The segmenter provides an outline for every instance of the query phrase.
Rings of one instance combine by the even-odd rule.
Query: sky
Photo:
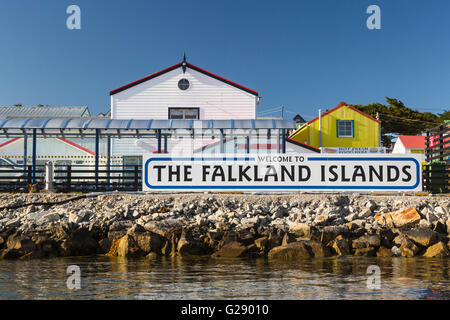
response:
[[[262,115],[278,115],[269,112],[284,105],[286,118],[293,118],[297,112],[307,120],[317,116],[318,109],[329,109],[344,101],[351,104],[385,103],[385,96],[402,100],[406,106],[422,111],[437,113],[450,108],[450,37],[449,0],[391,0],[387,1],[337,0],[254,1],[250,0],[205,1],[99,0],[21,0],[3,1],[0,8],[0,105],[37,105],[88,106],[92,115],[108,111],[110,102],[109,91],[180,62],[185,51],[188,62],[259,92],[262,99],[257,111]],[[68,5],[77,4],[81,10],[81,30],[69,30],[66,25]],[[365,12],[370,5],[378,5],[381,11],[381,29],[370,30],[365,23],[371,14]]]

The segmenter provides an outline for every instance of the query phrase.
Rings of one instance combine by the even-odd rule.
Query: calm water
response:
[[[265,259],[221,261],[206,258],[198,259],[164,258],[157,260],[136,259],[128,260],[100,256],[96,257],[19,261],[10,261],[0,260],[0,299],[450,299],[449,272],[450,259],[392,258],[372,258],[348,257],[317,259],[294,263],[269,262]],[[81,269],[81,289],[75,291],[67,289],[66,282],[68,277],[66,270],[69,265],[78,265]],[[378,265],[381,271],[381,290],[372,290],[367,288],[367,268],[371,265]]]

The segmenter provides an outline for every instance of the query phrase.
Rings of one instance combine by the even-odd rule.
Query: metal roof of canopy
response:
[[[145,120],[123,119],[125,120],[109,119],[87,118],[11,118],[7,119],[0,119],[0,129],[5,133],[18,130],[27,132],[36,129],[41,130],[41,132],[58,130],[62,133],[75,130],[81,134],[83,131],[108,130],[118,130],[122,131],[139,130],[165,130],[188,129],[295,129],[295,123],[291,120],[256,120],[252,119],[246,120],[183,120],[179,119],[165,120],[157,120],[151,119]]]

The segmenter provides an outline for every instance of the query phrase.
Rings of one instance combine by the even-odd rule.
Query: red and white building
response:
[[[425,147],[426,149],[425,141],[426,137],[424,136],[399,135],[397,139],[393,148],[392,153],[399,154],[425,154]]]

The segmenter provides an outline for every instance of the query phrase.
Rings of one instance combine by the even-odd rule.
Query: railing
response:
[[[424,186],[425,190],[434,193],[450,193],[450,122],[447,122],[428,131],[426,135],[426,147],[425,151],[426,159],[426,163],[424,166]]]
[[[123,165],[109,165],[111,166],[101,165],[96,172],[94,165],[60,165],[56,164],[54,168],[54,180],[53,184],[58,191],[106,191],[110,190],[129,191],[136,191],[141,190],[141,165],[128,165],[124,167]]]
[[[36,190],[44,188],[44,178],[45,166],[41,165],[36,165],[33,172],[33,166],[29,165],[24,167],[15,166],[11,166],[0,166],[0,190],[5,191],[25,191]]]

